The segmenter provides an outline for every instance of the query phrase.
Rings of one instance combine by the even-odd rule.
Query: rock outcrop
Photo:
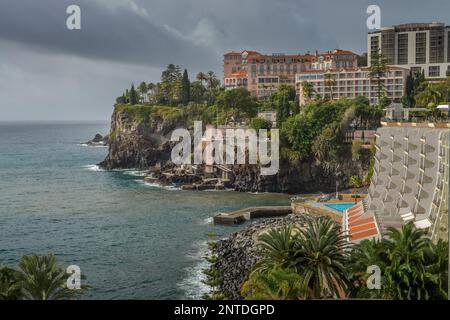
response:
[[[116,169],[128,169],[132,168],[146,170],[158,164],[162,167],[171,166],[170,157],[174,143],[170,142],[170,136],[173,130],[180,127],[189,128],[182,114],[173,114],[173,108],[165,107],[137,106],[117,106],[113,114],[111,124],[109,152],[106,158],[99,166],[109,170]],[[340,190],[348,188],[349,178],[353,175],[363,176],[367,169],[369,161],[367,159],[353,162],[349,153],[348,158],[342,160],[339,169],[331,169],[325,164],[318,163],[314,160],[294,163],[281,159],[279,174],[271,176],[261,176],[259,165],[233,165],[230,179],[231,187],[238,191],[249,192],[276,192],[291,193],[334,192],[337,180]]]
[[[120,106],[115,108],[111,121],[110,142],[109,152],[106,159],[99,165],[107,170],[132,168],[141,169],[147,169],[159,163],[164,163],[169,161],[171,152],[173,145],[170,141],[170,135],[173,130],[184,125],[182,121],[178,119],[166,118],[163,113],[153,111],[150,106],[145,109],[137,107],[128,107]]]
[[[337,183],[340,190],[347,189],[350,177],[354,175],[360,176],[364,176],[367,171],[369,162],[354,162],[347,158],[347,161],[343,162],[337,170],[328,168],[325,164],[318,163],[314,161],[308,161],[291,163],[285,160],[280,163],[280,168],[277,175],[269,176],[264,176],[260,175],[260,167],[256,165],[243,165],[234,167],[234,187],[236,191],[257,192],[265,192],[300,193],[313,193],[318,191],[327,192],[334,192]]]
[[[248,278],[251,271],[255,265],[262,257],[262,249],[257,245],[258,236],[263,230],[287,224],[294,224],[302,226],[309,220],[316,219],[315,217],[301,214],[294,215],[292,214],[282,218],[274,218],[261,220],[253,223],[247,228],[243,230],[230,235],[227,239],[218,241],[212,253],[218,257],[218,261],[216,266],[222,273],[222,284],[219,290],[231,299],[242,299],[240,292],[242,285]]]
[[[94,138],[85,143],[86,145],[93,146],[107,146],[109,143],[109,134],[102,136],[100,133],[96,134]]]

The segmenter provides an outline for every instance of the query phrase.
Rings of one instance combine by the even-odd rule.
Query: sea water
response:
[[[95,165],[104,159],[108,151],[107,147],[90,147],[82,144],[97,133],[106,134],[109,130],[109,123],[0,123],[0,265],[16,267],[22,255],[55,253],[62,266],[78,265],[92,289],[82,297],[88,299],[187,299],[200,298],[207,289],[201,281],[204,277],[201,270],[208,265],[202,258],[207,252],[207,244],[213,234],[220,239],[244,226],[214,226],[211,218],[219,212],[260,205],[287,205],[289,201],[287,196],[273,194],[254,194],[225,191],[216,192],[182,191],[172,187],[161,187],[144,183],[142,173],[135,170],[107,172]]]

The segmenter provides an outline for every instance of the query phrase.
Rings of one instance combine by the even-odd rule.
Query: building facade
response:
[[[363,96],[368,98],[371,104],[378,104],[378,85],[368,77],[370,72],[368,67],[362,67],[360,68],[353,68],[331,69],[326,71],[316,70],[311,70],[302,72],[296,75],[296,91],[299,96],[301,105],[306,103],[308,99],[303,91],[302,83],[305,81],[313,84],[314,97],[318,95],[324,98],[328,98],[334,100],[344,97],[352,99],[358,96]],[[394,102],[399,102],[405,93],[405,86],[407,77],[409,73],[408,69],[397,67],[389,67],[384,77],[381,79],[384,83],[384,90],[387,97]]]
[[[432,23],[413,23],[397,25],[379,30],[368,34],[368,39],[367,48],[369,56],[368,63],[370,67],[371,56],[375,53],[381,52],[386,60],[387,64],[410,69],[413,72],[424,72],[426,78],[431,80],[445,78],[450,72],[450,26],[446,26],[442,23],[434,22]]]
[[[350,51],[336,50],[323,53],[291,55],[279,54],[265,55],[255,51],[229,52],[224,55],[224,82],[225,88],[229,89],[243,87],[249,90],[250,93],[260,99],[265,99],[278,90],[278,87],[283,84],[293,86],[295,85],[295,75],[300,72],[311,70],[326,70],[334,68],[349,68],[357,66],[357,55]]]

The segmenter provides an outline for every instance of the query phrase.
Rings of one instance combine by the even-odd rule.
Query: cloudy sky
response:
[[[269,53],[280,52],[293,53],[338,48],[349,49],[362,54],[366,49],[366,9],[369,4],[378,4],[382,9],[382,26],[408,22],[420,22],[441,21],[449,24],[450,0],[394,0],[382,1],[350,0],[328,1],[320,0],[92,0],[0,0],[0,120],[109,120],[115,97],[121,94],[131,83],[158,81],[162,70],[168,63],[175,63],[188,69],[192,78],[199,71],[215,70],[221,77],[222,54],[227,51],[249,49]],[[72,4],[80,5],[81,10],[82,30],[71,31],[66,28],[66,8]]]

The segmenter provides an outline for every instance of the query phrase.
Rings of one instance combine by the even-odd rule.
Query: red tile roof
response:
[[[360,202],[348,209],[345,215],[347,226],[347,231],[351,241],[361,240],[375,237],[380,236],[379,230],[375,216],[373,213],[368,213],[364,212],[364,207],[362,202]]]

